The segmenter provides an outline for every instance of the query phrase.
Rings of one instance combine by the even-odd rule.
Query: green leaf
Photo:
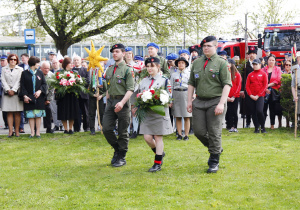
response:
[[[160,115],[165,116],[165,108],[164,110],[165,107],[161,105],[152,105],[154,106],[149,106],[150,109],[156,113]]]

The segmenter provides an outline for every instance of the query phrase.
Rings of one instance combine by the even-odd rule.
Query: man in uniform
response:
[[[106,108],[103,119],[103,131],[104,135],[108,142],[114,149],[114,154],[111,163],[113,167],[119,167],[125,165],[126,163],[125,157],[128,150],[129,135],[127,131],[130,121],[130,108],[131,110],[130,102],[128,101],[133,93],[134,88],[133,69],[127,65],[123,59],[125,55],[125,48],[123,44],[116,44],[112,46],[110,51],[113,55],[113,57],[115,64],[108,67],[105,77],[107,84],[107,91],[106,95],[107,99],[107,103]],[[119,137],[115,136],[114,129],[118,119],[118,133]]]
[[[200,59],[195,60],[191,68],[188,90],[188,100],[187,111],[191,113],[192,111],[193,121],[193,127],[195,136],[201,141],[203,145],[207,147],[210,154],[208,161],[209,168],[206,173],[216,173],[219,168],[219,159],[223,149],[221,144],[222,124],[227,107],[227,98],[232,85],[230,73],[227,67],[227,62],[216,54],[217,46],[217,39],[213,36],[208,36],[202,40],[201,45],[204,55],[199,58]],[[197,96],[195,100],[193,99],[194,89]]]
[[[223,51],[218,52],[218,55],[225,59],[226,61],[227,59],[227,53],[224,49]]]
[[[159,59],[160,61],[161,70],[163,74],[164,75],[168,78],[170,78],[170,73],[166,59],[158,55],[159,46],[155,43],[152,42],[152,43],[147,44],[148,52],[150,57],[155,57]]]

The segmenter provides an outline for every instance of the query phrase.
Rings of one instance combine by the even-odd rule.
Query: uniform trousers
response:
[[[45,106],[46,117],[43,117],[43,123],[45,129],[46,127],[46,131],[49,132],[51,131],[51,120],[52,116],[51,111],[50,104],[46,105]]]
[[[95,118],[98,117],[97,110],[97,102],[99,107],[100,121],[101,125],[103,126],[103,118],[105,109],[105,105],[103,101],[103,98],[100,98],[102,99],[98,101],[96,97],[90,96],[89,101],[89,123],[90,129],[91,131],[95,131]]]
[[[129,101],[126,102],[123,107],[122,110],[116,113],[114,112],[115,106],[115,105],[123,99],[119,98],[121,99],[114,99],[108,98],[103,119],[103,133],[109,144],[116,149],[116,145],[119,152],[125,153],[128,151],[129,135],[127,131],[128,127],[130,123],[130,110],[131,106]],[[118,120],[118,139],[114,132],[117,120]]]
[[[62,124],[61,120],[58,120],[57,117],[57,104],[56,100],[52,100],[51,102],[50,100],[51,115],[52,113],[53,122],[56,127],[58,127],[62,126]]]
[[[229,128],[233,128],[231,127],[237,128],[238,120],[238,110],[239,98],[234,98],[236,99],[232,102],[227,102],[227,108],[228,106],[226,114],[227,127]]]
[[[208,147],[209,153],[214,154],[220,154],[222,150],[221,140],[222,128],[222,122],[224,118],[227,109],[227,105],[225,103],[223,113],[220,115],[215,115],[215,109],[218,104],[221,98],[219,97],[208,100],[201,100],[197,98],[193,101],[192,118],[193,116],[193,128],[195,136],[201,141],[204,146]]]
[[[89,119],[88,114],[89,116],[89,109],[88,111],[89,105],[89,101],[88,99],[84,99],[80,97],[79,96],[78,101],[80,110],[79,111],[77,119],[74,120],[74,130],[76,131],[80,131],[81,127],[81,120],[82,118],[83,128],[85,130],[91,129],[90,128],[89,123]]]

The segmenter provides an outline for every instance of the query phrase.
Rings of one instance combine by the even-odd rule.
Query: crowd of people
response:
[[[201,43],[168,55],[164,58],[159,52],[159,46],[154,42],[147,44],[148,56],[134,55],[133,49],[122,44],[116,44],[111,47],[112,59],[101,63],[104,69],[104,73],[101,77],[101,83],[97,83],[98,78],[88,69],[87,62],[82,58],[78,56],[71,58],[67,56],[59,62],[54,51],[49,53],[49,61],[40,62],[39,58],[25,53],[21,55],[21,63],[17,54],[1,55],[1,106],[3,119],[8,132],[8,137],[14,136],[19,137],[20,133],[24,133],[24,123],[28,122],[30,127],[30,138],[36,137],[41,139],[40,128],[42,120],[47,133],[62,131],[66,134],[72,134],[81,130],[81,125],[85,132],[95,135],[97,129],[102,129],[104,135],[108,142],[115,150],[111,162],[112,166],[119,167],[126,164],[125,156],[128,150],[129,137],[136,138],[138,134],[143,134],[145,140],[151,149],[155,153],[154,164],[148,171],[152,172],[159,171],[163,163],[164,151],[163,136],[176,132],[176,140],[189,140],[189,134],[193,133],[208,149],[210,156],[208,162],[209,167],[208,173],[218,172],[219,160],[222,152],[221,137],[223,118],[225,117],[228,132],[238,132],[238,110],[240,110],[241,116],[246,119],[246,127],[250,127],[252,118],[255,129],[254,133],[266,133],[265,122],[269,110],[271,129],[275,129],[275,119],[278,115],[278,127],[282,127],[282,109],[280,101],[281,74],[292,74],[292,91],[294,100],[299,100],[299,87],[296,92],[295,77],[291,70],[292,60],[288,53],[281,68],[276,65],[276,57],[267,50],[265,57],[257,59],[257,47],[249,46],[245,68],[238,69],[238,59],[228,58],[225,51],[217,52],[217,41],[215,37],[209,35]],[[165,117],[151,111],[143,122],[139,122],[135,113],[137,109],[135,105],[137,94],[152,88],[166,89],[173,101],[165,109]],[[69,92],[62,97],[46,81],[57,73],[66,73],[71,71],[76,72],[86,80],[86,88],[90,93],[80,92],[79,97]],[[300,54],[296,59],[299,66],[300,60]],[[204,53],[200,57],[200,47]],[[98,117],[99,123],[95,122]]]

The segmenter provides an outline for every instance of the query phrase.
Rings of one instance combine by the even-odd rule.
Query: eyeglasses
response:
[[[10,61],[17,61],[17,59],[10,59]]]
[[[285,64],[285,66],[292,66],[289,64]]]
[[[212,45],[203,45],[202,48],[211,48],[215,46]]]

